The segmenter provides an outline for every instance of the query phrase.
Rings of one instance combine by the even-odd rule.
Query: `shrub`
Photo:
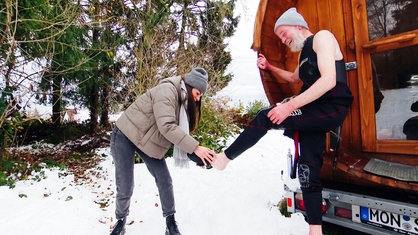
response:
[[[45,120],[30,119],[25,122],[23,122],[21,130],[18,132],[18,136],[19,144],[23,145],[27,145],[32,143],[41,141],[46,143],[57,144],[61,143],[68,140],[76,140],[80,138],[85,135],[91,134],[89,127],[86,123],[81,123],[79,124],[74,122],[62,123],[60,127],[55,126],[51,121]]]
[[[10,188],[13,188],[15,184],[15,182],[12,177],[7,176],[4,172],[0,172],[0,186],[2,186],[6,185]]]
[[[16,139],[18,134],[17,133],[22,130],[22,126],[23,118],[19,111],[22,107],[18,105],[13,97],[13,92],[18,88],[16,87],[7,86],[2,90],[0,92],[0,150],[2,151],[9,146],[16,145]]]
[[[256,115],[260,109],[261,109],[267,106],[264,102],[260,100],[255,100],[257,101],[250,102],[248,106],[244,108],[245,107],[241,104],[236,108],[235,109],[234,121],[235,121],[237,125],[241,128],[245,128]]]
[[[255,117],[259,110],[267,106],[264,102],[260,100],[255,100],[257,101],[250,102],[246,109],[247,110],[245,114],[247,116],[251,119]]]
[[[266,106],[262,101],[257,101],[251,102],[246,108],[241,103],[236,107],[229,107],[227,103],[230,100],[223,98],[207,98],[202,101],[202,116],[197,131],[192,133],[201,144],[203,146],[210,148],[216,152],[220,152],[226,147],[226,143],[229,137],[233,136],[239,133],[242,128],[246,127],[251,120],[257,113],[260,109]]]
[[[278,205],[280,213],[284,216],[286,217],[290,217],[291,213],[290,214],[287,210],[287,198],[284,198],[280,201],[279,201]]]
[[[226,142],[228,138],[238,133],[240,128],[235,124],[233,118],[235,114],[234,109],[227,107],[227,100],[219,98],[205,98],[202,102],[202,116],[199,125],[198,129],[193,134],[202,146],[210,148],[216,152],[220,152],[226,146]]]

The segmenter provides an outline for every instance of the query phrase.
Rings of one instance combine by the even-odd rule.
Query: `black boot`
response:
[[[125,230],[126,218],[123,219],[119,220],[118,220],[116,224],[114,226],[112,231],[110,235],[121,235],[125,234]]]
[[[190,154],[187,154],[188,158],[194,162],[195,162],[197,166],[203,167],[204,165],[203,161],[194,153]],[[212,167],[210,163],[205,160],[206,162],[206,169],[211,169]]]
[[[178,229],[177,224],[174,217],[174,214],[166,217],[166,222],[167,228],[166,226],[166,231],[165,235],[181,235],[181,234]]]

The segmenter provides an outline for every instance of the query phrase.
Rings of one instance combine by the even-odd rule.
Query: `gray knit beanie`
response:
[[[297,12],[296,8],[292,7],[294,8],[290,8],[281,15],[277,20],[274,27],[274,32],[276,32],[277,28],[282,25],[286,25],[301,26],[307,28],[305,29],[309,29],[308,25],[303,16]]]
[[[192,71],[186,74],[185,75],[185,83],[199,90],[200,92],[205,93],[206,93],[208,84],[208,75],[206,71],[203,68],[199,67],[195,67],[197,68],[193,68]]]

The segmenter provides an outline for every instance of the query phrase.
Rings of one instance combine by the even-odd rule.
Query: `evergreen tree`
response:
[[[50,2],[50,8],[46,16],[49,17],[50,25],[42,38],[48,39],[45,44],[44,52],[45,56],[46,64],[40,85],[40,88],[45,91],[47,95],[51,95],[52,109],[52,121],[55,126],[60,126],[65,104],[63,102],[63,91],[65,87],[71,84],[76,80],[78,72],[82,70],[85,57],[82,50],[85,36],[85,32],[80,26],[80,12],[78,6],[71,1],[64,0],[54,2]]]

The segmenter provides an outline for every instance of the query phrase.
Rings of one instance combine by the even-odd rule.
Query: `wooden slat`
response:
[[[264,21],[265,13],[267,5],[268,0],[260,0],[255,20],[254,26],[253,39],[253,43],[251,48],[256,51],[259,51],[261,46],[261,35],[262,25]]]
[[[361,46],[369,41],[368,37],[367,12],[366,6],[364,0],[352,0],[353,19],[354,37],[355,38],[356,54],[358,64],[358,68],[357,72],[359,96],[358,95],[361,126],[361,132],[362,148],[363,150],[372,152],[376,151],[376,131],[373,102],[371,102],[373,96],[373,89],[371,69],[371,63],[370,54],[364,51]]]
[[[367,50],[376,48],[376,47],[385,45],[390,44],[392,44],[397,43],[395,44],[402,43],[412,41],[413,41],[413,39],[417,38],[417,34],[415,33],[405,33],[407,34],[392,36],[393,37],[388,37],[382,40],[379,40],[367,43],[362,45],[362,48]]]
[[[317,22],[315,25],[317,29],[312,32],[316,32],[320,30],[327,30],[332,31],[333,17],[331,12],[332,10],[330,9],[329,0],[317,0],[316,7],[316,14]]]
[[[355,98],[345,121],[344,121],[342,133],[342,139],[343,137],[342,145],[346,147],[349,146],[354,151],[361,151],[361,139],[359,133],[361,132],[360,125],[359,102],[358,98]],[[345,44],[341,43],[341,48],[344,54],[345,60],[347,62],[357,61],[355,47],[353,17],[351,1],[344,0],[346,1],[342,1],[342,9],[344,21],[344,28],[343,32],[345,39]],[[347,71],[347,82],[354,97],[359,97],[358,83],[357,76],[357,70]]]
[[[254,46],[258,42],[254,41],[253,45],[253,49],[265,55],[269,62],[275,66],[288,70],[294,70],[297,59],[292,58],[294,53],[290,53],[286,47],[279,41],[277,36],[273,32],[275,22],[282,13],[290,7],[295,6],[296,0],[284,0],[280,1],[272,1],[262,2],[266,6],[261,6],[265,9],[263,13],[264,17],[262,20],[257,18],[257,21],[262,21],[261,25],[261,29],[257,29],[259,35],[254,35],[254,38],[260,38],[260,43],[259,47]],[[274,104],[289,96],[293,95],[298,88],[286,82],[284,83],[279,78],[274,78],[270,72],[266,71],[260,71],[262,82],[265,92],[270,104]]]
[[[418,155],[418,147],[418,141],[408,140],[403,140],[405,141],[399,140],[378,140],[376,144],[377,144],[376,151],[379,152],[391,153],[406,154],[413,154]],[[418,156],[417,157],[416,162],[418,166]]]

